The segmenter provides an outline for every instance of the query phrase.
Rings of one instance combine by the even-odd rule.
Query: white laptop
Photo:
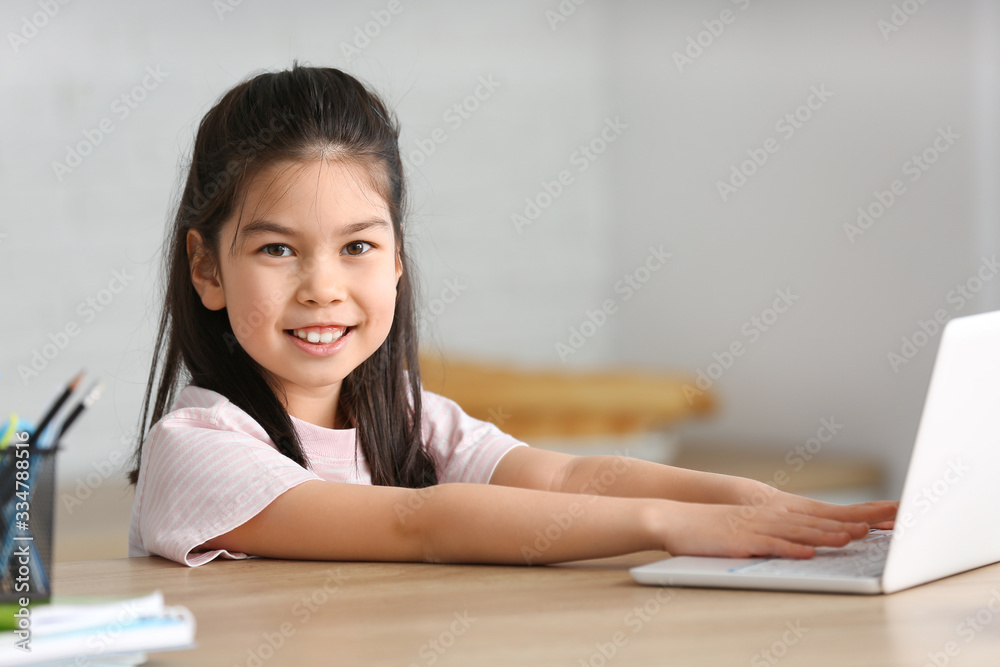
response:
[[[995,524],[1000,503],[1000,311],[953,319],[944,328],[902,494],[894,531],[872,531],[868,537],[841,548],[820,548],[813,559],[676,557],[631,569],[632,577],[641,584],[656,585],[877,594],[891,593],[985,565],[1000,561],[1000,532]]]

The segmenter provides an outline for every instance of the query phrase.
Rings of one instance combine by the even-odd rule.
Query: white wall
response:
[[[679,71],[662,60],[719,12],[691,3],[661,7],[648,18],[617,15],[616,96],[634,128],[634,138],[612,155],[614,212],[621,221],[620,269],[637,266],[646,243],[664,242],[677,256],[669,271],[657,275],[615,323],[614,360],[628,363],[709,369],[734,341],[746,347],[714,385],[723,403],[718,420],[692,431],[707,436],[750,439],[785,450],[816,435],[821,419],[833,417],[843,426],[822,454],[856,452],[883,459],[891,468],[891,486],[898,487],[913,440],[938,338],[934,336],[913,360],[894,368],[888,358],[940,308],[950,317],[998,308],[997,282],[990,282],[973,300],[947,299],[950,291],[977,275],[983,257],[996,253],[998,140],[997,4],[928,3],[885,40],[878,23],[891,18],[891,3],[790,2],[749,5],[698,60]],[[715,185],[771,137],[778,148],[738,191],[723,198]],[[845,228],[897,178],[906,190],[868,230],[850,240]],[[910,157],[931,146],[941,128],[959,136],[927,171],[914,172]],[[770,306],[778,289],[790,289],[798,299],[765,333],[750,320]],[[797,129],[775,123],[807,101],[813,88],[833,94]],[[993,179],[979,178],[991,167]]]
[[[403,147],[411,162],[412,230],[428,310],[446,289],[453,303],[427,311],[427,340],[450,352],[524,364],[707,370],[714,356],[739,340],[747,350],[714,384],[722,405],[716,420],[686,430],[694,435],[762,441],[782,451],[814,434],[823,416],[845,424],[823,453],[866,452],[889,463],[897,486],[915,430],[937,339],[895,373],[886,358],[939,307],[952,317],[1000,307],[996,281],[958,310],[946,297],[996,251],[1000,20],[994,2],[927,2],[885,40],[877,23],[892,18],[891,2],[586,2],[553,28],[547,16],[560,2],[468,3],[400,0],[401,10],[357,56],[342,51],[389,2],[243,1],[227,12],[207,0],[154,3],[70,2],[48,19],[38,1],[11,0],[0,11],[0,79],[5,100],[0,109],[0,256],[6,269],[0,304],[9,317],[0,348],[0,410],[36,416],[59,385],[84,366],[107,385],[106,395],[69,438],[60,473],[64,484],[75,484],[101,463],[127,454],[145,381],[155,324],[159,245],[197,122],[220,94],[254,70],[286,67],[294,60],[341,67],[375,85],[396,109],[404,126]],[[907,190],[870,229],[850,243],[841,227],[898,178]],[[780,148],[725,202],[715,183],[772,136]],[[901,165],[949,126],[960,138],[913,183]],[[578,351],[561,359],[556,346],[609,298],[619,307]],[[673,256],[628,301],[614,286],[661,245]],[[673,57],[726,9],[734,19],[693,62],[679,69]],[[752,344],[741,329],[787,288],[798,300]],[[565,169],[573,181],[520,232],[511,220]],[[813,85],[833,93],[790,138],[774,124],[806,101]],[[51,165],[97,130],[105,117],[114,128],[60,181]],[[584,172],[577,151],[616,119],[626,126]],[[58,332],[80,328],[35,377],[19,374]],[[114,101],[143,84],[148,86],[126,118]],[[459,125],[447,111],[478,92],[481,98]],[[9,33],[32,34],[25,21],[46,24],[15,50]],[[117,271],[133,276],[118,294],[108,292]],[[446,139],[428,156],[420,152],[435,130]],[[86,299],[109,301],[91,315]],[[166,74],[157,83],[146,68]]]

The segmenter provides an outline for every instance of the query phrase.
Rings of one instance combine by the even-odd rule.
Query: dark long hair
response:
[[[418,488],[437,484],[437,472],[421,438],[421,401],[412,269],[406,258],[403,223],[405,192],[396,121],[379,98],[356,79],[336,69],[294,66],[290,70],[256,75],[227,92],[201,121],[169,241],[164,299],[129,480],[135,485],[141,461],[141,439],[169,408],[176,394],[187,383],[220,393],[261,424],[281,453],[303,466],[308,463],[293,424],[276,391],[280,390],[270,373],[253,360],[237,342],[226,310],[212,311],[203,305],[192,283],[186,245],[188,230],[197,230],[217,262],[222,224],[234,213],[251,179],[268,167],[283,160],[312,160],[330,156],[363,167],[388,206],[402,268],[391,331],[379,349],[343,380],[338,408],[346,422],[356,428],[358,444],[375,484]]]

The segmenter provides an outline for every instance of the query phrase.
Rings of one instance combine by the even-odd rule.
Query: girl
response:
[[[130,479],[136,486],[130,533],[130,555],[157,554],[194,567],[217,557],[505,563],[550,563],[661,548],[674,554],[811,557],[817,545],[843,545],[894,518],[896,503],[882,502],[840,507],[792,496],[751,480],[696,472],[621,457],[574,457],[531,448],[462,412],[453,402],[421,390],[412,278],[404,237],[404,185],[396,122],[381,101],[356,80],[338,70],[295,66],[289,71],[261,74],[233,88],[202,119],[171,237],[165,298],[139,430],[147,435],[137,449]]]

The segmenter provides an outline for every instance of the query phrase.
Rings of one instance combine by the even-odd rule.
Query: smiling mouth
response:
[[[351,331],[353,327],[344,327],[310,327],[299,329],[285,330],[285,333],[296,337],[306,342],[313,344],[328,344],[338,340]]]

